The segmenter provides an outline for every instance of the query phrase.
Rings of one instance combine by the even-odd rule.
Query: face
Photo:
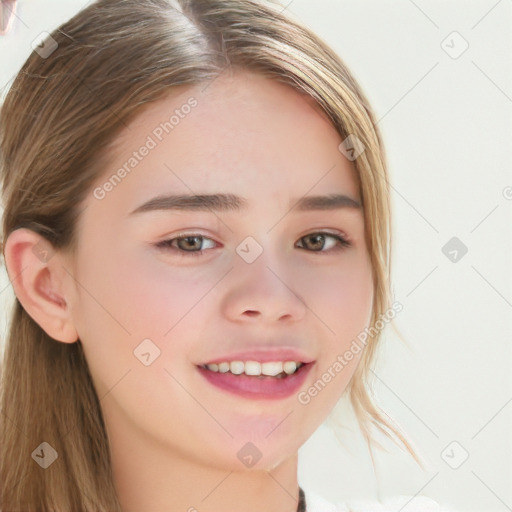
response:
[[[168,98],[150,106],[116,139],[113,165],[99,178],[88,196],[78,226],[78,249],[71,264],[74,278],[71,311],[101,402],[110,439],[133,440],[203,464],[235,469],[247,467],[268,468],[294,454],[326,417],[344,391],[361,357],[360,351],[342,359],[359,333],[369,324],[373,294],[371,266],[364,237],[364,220],[355,170],[338,148],[342,139],[315,104],[287,86],[255,74],[240,71],[229,76],[222,75],[208,86],[176,88]],[[204,196],[224,194],[205,203],[181,197],[192,194]],[[346,195],[331,203],[314,201],[308,197]]]

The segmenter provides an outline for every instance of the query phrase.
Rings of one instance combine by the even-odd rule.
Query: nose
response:
[[[291,270],[282,263],[278,263],[277,258],[269,256],[269,251],[264,251],[254,262],[248,263],[239,257],[235,263],[235,267],[230,273],[228,286],[221,302],[224,315],[232,321],[266,322],[271,323],[277,321],[295,322],[303,318],[307,309],[305,301],[297,289],[297,276],[293,274]]]

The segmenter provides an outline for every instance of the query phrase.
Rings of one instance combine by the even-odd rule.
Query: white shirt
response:
[[[378,502],[365,500],[352,500],[342,504],[333,504],[321,497],[304,489],[306,502],[306,512],[396,512],[403,507],[404,512],[456,512],[455,510],[443,507],[431,499],[423,496],[399,496],[387,499],[382,502]]]

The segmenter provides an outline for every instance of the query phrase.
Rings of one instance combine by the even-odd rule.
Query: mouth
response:
[[[245,361],[236,360],[232,361],[223,361],[215,363],[210,363],[197,366],[198,371],[211,385],[227,392],[248,398],[259,399],[280,399],[288,397],[295,393],[304,382],[314,362],[292,361],[267,361],[263,362],[251,360]]]

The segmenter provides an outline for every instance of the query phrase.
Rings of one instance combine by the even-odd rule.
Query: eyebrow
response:
[[[195,194],[189,195],[184,194],[180,195],[161,195],[153,198],[134,209],[129,215],[158,210],[206,211],[239,211],[247,207],[248,202],[245,198],[231,194]],[[292,200],[290,204],[290,209],[294,208],[299,211],[317,211],[347,208],[356,209],[361,209],[362,207],[360,202],[346,195],[340,194],[332,194],[328,195],[304,196],[298,199]]]

